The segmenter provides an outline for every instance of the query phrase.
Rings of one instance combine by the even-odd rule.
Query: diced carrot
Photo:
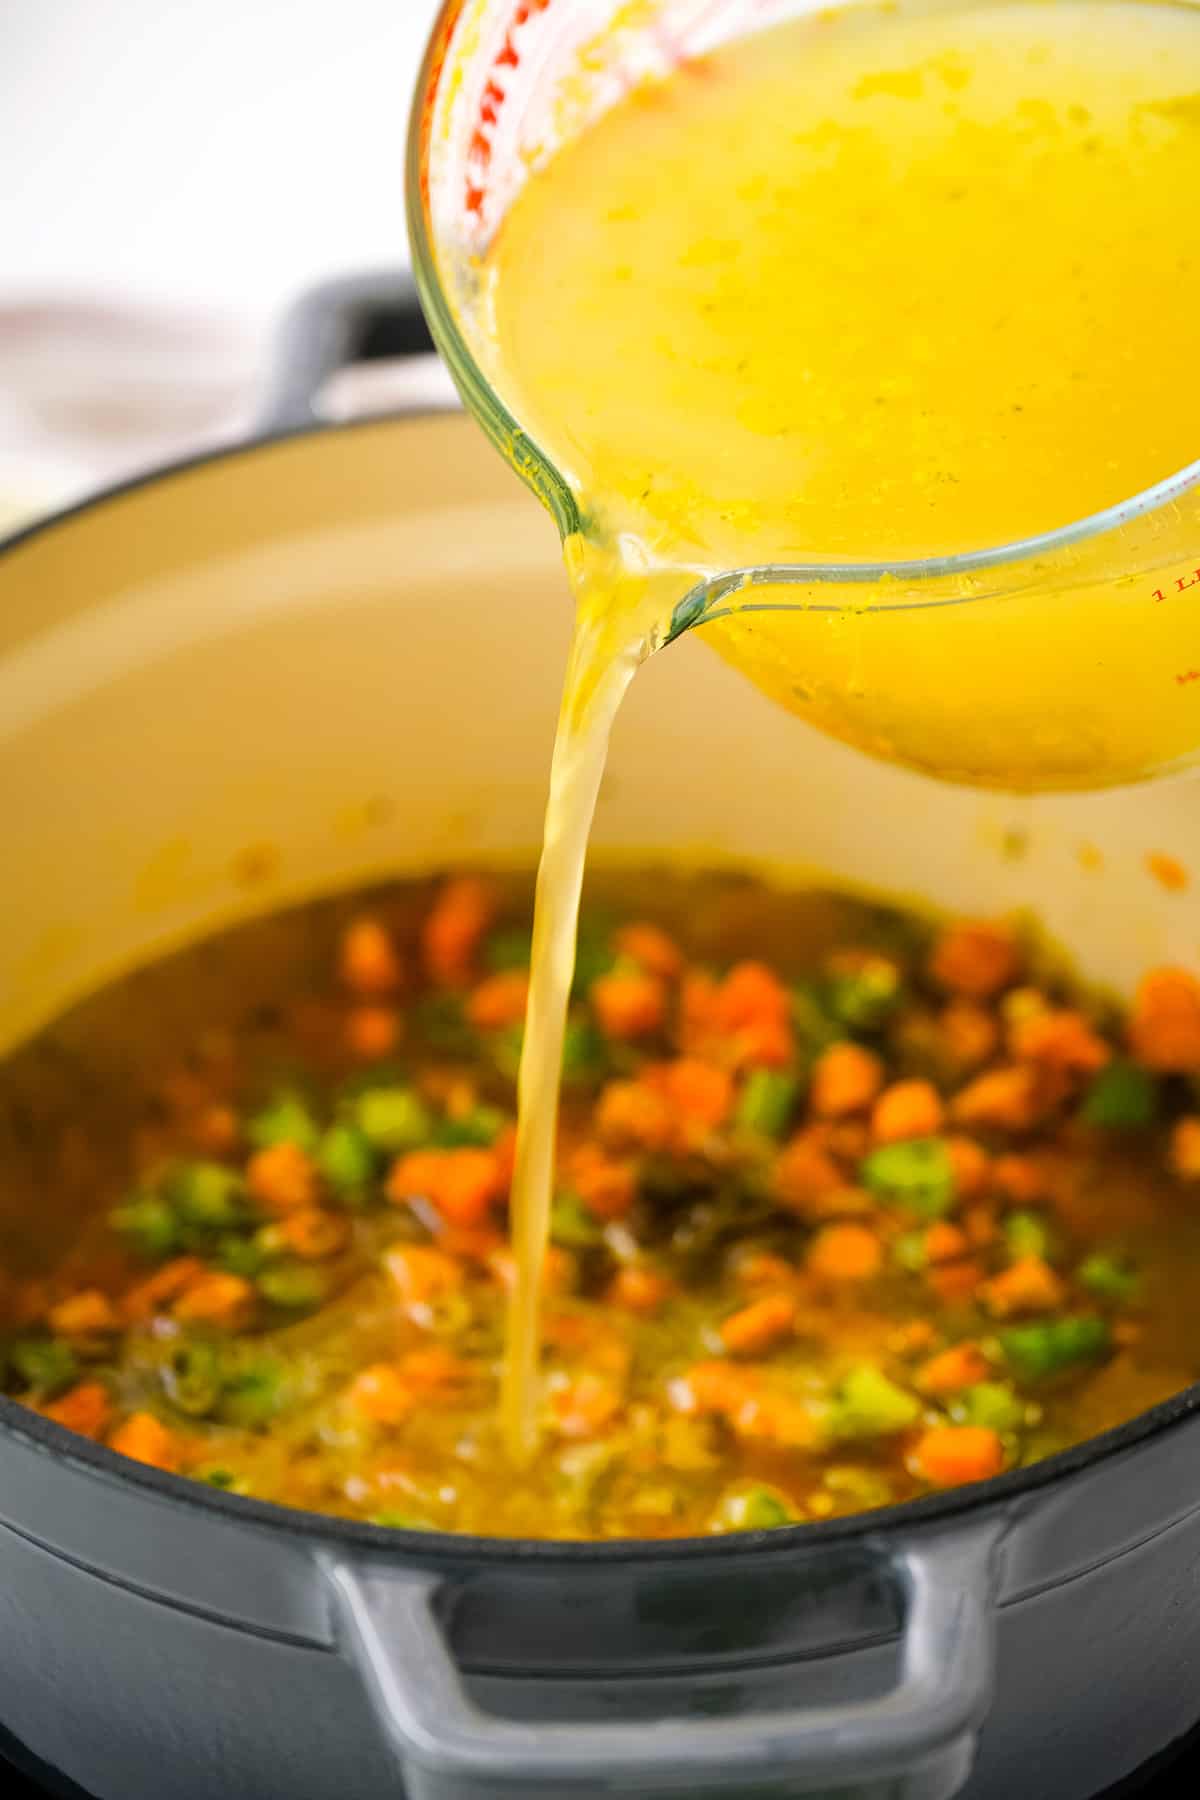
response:
[[[951,1104],[951,1114],[958,1123],[974,1128],[1023,1132],[1035,1125],[1042,1111],[1041,1091],[1036,1071],[1029,1064],[992,1070],[977,1077],[957,1094]]]
[[[1112,1049],[1077,1010],[1051,1009],[1016,1022],[1009,1032],[1009,1046],[1014,1057],[1021,1061],[1030,1061],[1073,1072],[1094,1073],[1111,1061]]]
[[[945,1220],[939,1220],[930,1225],[924,1233],[923,1246],[927,1263],[936,1264],[952,1262],[968,1253],[970,1246],[966,1234],[960,1227]]]
[[[988,1061],[996,1052],[1000,1039],[999,1025],[993,1015],[978,1003],[964,998],[949,1002],[940,1015],[939,1026],[944,1044],[951,1060],[959,1068],[965,1070],[977,1067]]]
[[[334,1255],[345,1246],[349,1235],[349,1223],[343,1216],[329,1213],[318,1208],[304,1208],[286,1215],[277,1228],[281,1244],[303,1260],[320,1260]]]
[[[961,1214],[962,1228],[971,1247],[976,1250],[988,1247],[996,1241],[998,1230],[994,1214],[988,1204],[977,1204],[966,1207]]]
[[[682,1058],[647,1068],[643,1074],[644,1082],[664,1095],[678,1122],[707,1131],[715,1130],[723,1124],[731,1111],[734,1092],[732,1079],[726,1070],[695,1058]]]
[[[515,1167],[516,1137],[516,1124],[509,1124],[501,1130],[491,1146],[492,1152],[496,1163],[497,1177],[505,1191],[510,1188]]]
[[[231,1154],[238,1146],[240,1131],[237,1114],[230,1105],[214,1103],[205,1107],[193,1117],[188,1126],[188,1136],[194,1146],[211,1156],[225,1156]]]
[[[176,1258],[165,1264],[149,1277],[127,1290],[120,1303],[122,1316],[129,1322],[137,1322],[151,1317],[163,1306],[169,1303],[206,1272],[204,1263],[196,1256],[190,1255]]]
[[[595,1110],[594,1123],[598,1135],[605,1144],[617,1149],[630,1148],[661,1151],[670,1145],[675,1135],[675,1119],[672,1106],[666,1095],[640,1080],[610,1081],[602,1091]]]
[[[495,897],[489,885],[476,877],[461,877],[447,882],[442,888],[422,930],[422,955],[427,972],[435,983],[448,987],[464,986],[469,981],[477,950],[495,915]]]
[[[939,1094],[930,1082],[920,1079],[907,1079],[892,1084],[884,1090],[875,1103],[872,1114],[871,1128],[875,1141],[882,1144],[938,1135],[944,1121],[944,1109]]]
[[[691,969],[685,973],[680,986],[678,1032],[680,1046],[686,1054],[700,1054],[708,1050],[719,1031],[717,1020],[719,984],[705,971]]]
[[[394,1204],[404,1204],[418,1195],[427,1198],[447,1220],[456,1225],[472,1225],[482,1222],[506,1192],[501,1163],[492,1149],[465,1147],[456,1149],[416,1151],[396,1159],[389,1174],[385,1191]]]
[[[1129,1040],[1134,1056],[1149,1069],[1166,1073],[1200,1073],[1200,979],[1182,968],[1164,967],[1147,972],[1138,987],[1129,1024]]]
[[[636,962],[649,973],[667,982],[674,982],[682,974],[684,966],[683,954],[672,938],[658,926],[643,922],[633,922],[623,927],[617,932],[614,942],[618,954]]]
[[[626,1216],[633,1206],[637,1193],[638,1174],[636,1162],[612,1158],[596,1145],[584,1144],[575,1153],[570,1162],[570,1180],[572,1188],[589,1211],[599,1218],[613,1220]]]
[[[467,1017],[477,1029],[488,1031],[521,1024],[525,1020],[529,981],[528,972],[514,968],[491,975],[473,989],[466,1006]]]
[[[81,1435],[94,1439],[100,1439],[107,1429],[112,1413],[112,1403],[107,1390],[100,1382],[84,1382],[76,1385],[58,1399],[41,1408],[46,1417]]]
[[[871,1105],[882,1087],[884,1076],[883,1064],[874,1053],[851,1042],[840,1042],[832,1045],[820,1055],[813,1068],[809,1100],[814,1112],[825,1117],[835,1117],[863,1110]]]
[[[1045,1260],[1036,1256],[1025,1256],[984,1284],[982,1295],[989,1310],[998,1318],[1055,1311],[1065,1302],[1066,1291],[1061,1280]]]
[[[346,1047],[352,1056],[365,1062],[382,1060],[393,1052],[400,1040],[401,1024],[399,1016],[393,1008],[377,1005],[361,1005],[353,1008],[346,1017],[345,1028]]]
[[[727,1421],[738,1437],[753,1444],[762,1444],[791,1451],[817,1449],[822,1442],[822,1427],[803,1402],[785,1393],[760,1388],[747,1394],[742,1403],[726,1413]]]
[[[130,1458],[169,1472],[178,1472],[182,1459],[181,1446],[176,1436],[153,1415],[147,1412],[136,1412],[128,1417],[108,1439],[110,1448]]]
[[[954,1261],[930,1265],[925,1272],[924,1281],[940,1301],[948,1305],[966,1302],[972,1298],[983,1281],[983,1272],[978,1263],[970,1259],[962,1259]]]
[[[400,1360],[399,1371],[411,1392],[415,1394],[451,1393],[473,1383],[474,1373],[471,1364],[440,1345],[434,1344],[407,1352]]]
[[[843,1162],[856,1165],[864,1159],[871,1147],[871,1136],[868,1121],[860,1117],[844,1117],[815,1123],[811,1128],[813,1135],[833,1155]]]
[[[1005,1460],[1003,1445],[998,1433],[990,1428],[975,1426],[938,1426],[923,1432],[913,1451],[913,1465],[919,1475],[935,1487],[948,1487],[990,1478],[1002,1472]]]
[[[764,1296],[726,1318],[720,1326],[719,1334],[726,1349],[735,1355],[758,1355],[774,1347],[793,1333],[797,1305],[793,1297],[782,1292]]]
[[[543,1331],[545,1342],[571,1359],[585,1363],[588,1369],[624,1379],[632,1363],[632,1347],[625,1322],[615,1324],[593,1314],[576,1311],[560,1311],[549,1313],[544,1322]]]
[[[916,1374],[916,1384],[925,1392],[936,1397],[948,1396],[986,1380],[990,1372],[990,1364],[977,1344],[965,1341],[932,1357],[919,1368]]]
[[[47,1316],[47,1323],[54,1334],[67,1338],[82,1338],[113,1333],[119,1329],[120,1322],[111,1301],[101,1289],[93,1288],[81,1291],[61,1301],[50,1309]]]
[[[1178,1120],[1172,1132],[1169,1156],[1170,1166],[1175,1175],[1185,1181],[1200,1181],[1200,1115],[1188,1115]]]
[[[554,1426],[559,1434],[570,1439],[586,1440],[600,1434],[616,1420],[622,1408],[622,1394],[615,1384],[586,1370],[566,1384],[553,1390],[550,1397],[550,1405]]]
[[[881,1244],[876,1233],[864,1225],[845,1223],[826,1226],[816,1234],[809,1248],[806,1264],[807,1271],[824,1281],[839,1282],[869,1280],[878,1274],[883,1260]]]
[[[234,1329],[245,1323],[253,1309],[255,1294],[250,1282],[235,1274],[219,1271],[208,1271],[186,1288],[173,1307],[174,1316],[183,1322],[207,1324]]]
[[[887,1347],[893,1355],[906,1358],[923,1355],[931,1349],[938,1335],[930,1320],[915,1319],[899,1327],[888,1340]]]
[[[465,1273],[459,1262],[441,1250],[423,1245],[398,1245],[386,1251],[382,1259],[385,1270],[398,1289],[406,1307],[425,1306],[460,1290],[464,1284]]]
[[[735,965],[720,984],[716,998],[715,1019],[718,1029],[724,1033],[734,1033],[764,1020],[778,1021],[789,1017],[791,1004],[788,992],[775,972],[763,962],[747,961]]]
[[[1011,928],[999,922],[963,921],[949,925],[937,938],[930,962],[930,973],[938,984],[949,991],[973,999],[987,999],[1012,983],[1019,973],[1020,957],[1018,944]]]
[[[572,1254],[560,1246],[549,1245],[545,1251],[540,1288],[548,1296],[562,1295],[570,1292],[574,1285],[576,1274],[576,1263]],[[516,1283],[516,1262],[512,1252],[506,1247],[502,1246],[487,1257],[487,1264],[493,1276],[506,1291],[512,1292]]]
[[[747,1291],[784,1288],[795,1279],[796,1269],[782,1257],[761,1250],[738,1255],[733,1268],[733,1274],[738,1286]]]
[[[339,950],[339,971],[342,982],[354,993],[366,996],[379,996],[393,994],[401,984],[402,970],[400,959],[390,933],[377,918],[363,916],[351,922],[343,933]]]
[[[497,1224],[490,1220],[483,1223],[466,1226],[443,1224],[437,1235],[438,1248],[449,1257],[467,1263],[487,1264],[498,1250],[503,1248],[505,1241],[504,1233]]]
[[[1007,1154],[996,1159],[992,1166],[992,1187],[1001,1198],[1015,1205],[1027,1206],[1046,1198],[1046,1176],[1035,1160],[1027,1155]]]
[[[672,1399],[681,1411],[730,1417],[759,1389],[758,1378],[751,1371],[740,1369],[726,1361],[713,1360],[695,1364],[671,1386]]]
[[[600,1027],[607,1037],[618,1040],[634,1040],[650,1036],[661,1030],[666,1019],[666,990],[660,977],[638,970],[618,970],[595,979],[589,991],[590,1001]]]
[[[772,1189],[780,1205],[805,1217],[818,1216],[821,1202],[845,1187],[845,1178],[837,1162],[812,1134],[802,1132],[789,1143],[776,1159],[772,1172]]]
[[[991,1161],[986,1152],[971,1138],[956,1134],[944,1138],[944,1146],[950,1160],[953,1172],[955,1193],[960,1200],[971,1200],[987,1192],[991,1182]]]
[[[250,1158],[246,1168],[247,1187],[250,1194],[266,1212],[278,1215],[314,1205],[318,1197],[319,1185],[317,1171],[310,1157],[296,1144],[284,1141],[261,1149]]]
[[[372,1423],[385,1426],[398,1426],[409,1416],[415,1406],[415,1396],[412,1388],[397,1368],[390,1363],[377,1363],[364,1368],[353,1380],[346,1393],[347,1402],[355,1412]]]
[[[642,1265],[626,1264],[618,1270],[607,1291],[608,1303],[622,1310],[646,1317],[658,1313],[674,1291],[674,1285],[668,1276]]]

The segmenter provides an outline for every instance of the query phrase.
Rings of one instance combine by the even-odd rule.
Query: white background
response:
[[[0,0],[0,515],[22,482],[34,490],[78,488],[241,428],[252,414],[279,312],[302,288],[332,274],[407,262],[403,198],[404,141],[410,97],[437,0]]]

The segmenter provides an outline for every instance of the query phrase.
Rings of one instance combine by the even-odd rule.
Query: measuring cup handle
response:
[[[436,355],[412,281],[404,271],[392,269],[337,278],[306,291],[288,310],[279,329],[266,394],[257,424],[265,436],[308,427],[321,421],[316,407],[323,387],[338,371],[358,363]]]

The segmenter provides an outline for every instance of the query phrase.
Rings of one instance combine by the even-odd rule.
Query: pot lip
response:
[[[144,1465],[78,1435],[5,1396],[0,1396],[0,1444],[8,1437],[113,1486],[138,1488],[149,1496],[232,1524],[260,1528],[310,1545],[422,1563],[584,1568],[667,1562],[680,1565],[735,1558],[754,1548],[786,1553],[896,1535],[976,1515],[982,1508],[1011,1502],[1074,1477],[1087,1468],[1114,1460],[1152,1438],[1183,1427],[1200,1411],[1200,1382],[1196,1382],[1131,1420],[1023,1468],[983,1481],[841,1518],[749,1532],[669,1539],[558,1540],[512,1539],[384,1527],[238,1495]]]
[[[616,1539],[607,1541],[507,1539],[383,1527],[237,1495],[130,1460],[0,1395],[0,1441],[10,1438],[115,1487],[136,1489],[186,1510],[305,1542],[399,1559],[454,1564],[596,1567],[664,1561],[680,1564],[735,1557],[753,1548],[784,1552],[864,1539],[936,1524],[1033,1493],[1129,1451],[1150,1438],[1183,1426],[1200,1410],[1200,1380],[1118,1426],[1028,1466],[984,1481],[845,1517],[753,1532],[670,1539]],[[306,437],[418,423],[433,418],[460,418],[469,425],[468,414],[429,407],[284,428],[168,462],[91,493],[0,538],[0,557],[106,504],[217,463],[236,460]]]
[[[315,419],[307,424],[258,431],[247,437],[165,461],[111,483],[105,484],[0,536],[0,558],[82,516],[171,479],[187,475],[219,463],[235,461],[301,439],[449,419],[472,423],[465,409],[424,404],[418,407],[391,409],[340,420]]]

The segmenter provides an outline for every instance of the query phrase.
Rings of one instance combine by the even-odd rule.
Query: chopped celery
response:
[[[440,1529],[435,1523],[420,1515],[406,1513],[399,1511],[383,1510],[370,1515],[369,1522],[375,1525],[392,1529],[425,1532],[431,1532]]]
[[[1017,1260],[1027,1257],[1049,1259],[1054,1253],[1055,1246],[1051,1230],[1044,1216],[1032,1211],[1020,1210],[1009,1214],[1003,1219],[1002,1230],[1010,1255]]]
[[[797,1040],[805,1055],[814,1057],[831,1044],[845,1037],[845,1027],[826,1010],[822,991],[814,983],[802,983],[792,991],[792,1017]]]
[[[1105,1129],[1132,1130],[1147,1127],[1155,1121],[1158,1105],[1158,1087],[1153,1075],[1139,1065],[1125,1061],[1113,1061],[1095,1076],[1081,1104],[1079,1117],[1088,1124]]]
[[[1026,1407],[1009,1385],[997,1382],[982,1382],[963,1390],[951,1406],[951,1412],[956,1422],[993,1429],[1001,1433],[1012,1433],[1024,1423]]]
[[[1099,1317],[1083,1315],[1012,1327],[1000,1333],[999,1340],[1006,1357],[1019,1377],[1028,1380],[1042,1379],[1074,1364],[1097,1359],[1107,1353],[1112,1340],[1107,1323]]]
[[[152,1194],[133,1195],[109,1213],[109,1222],[113,1229],[128,1242],[137,1253],[149,1259],[160,1260],[171,1254],[179,1246],[179,1228],[175,1212],[163,1197]]]
[[[409,1087],[370,1088],[359,1095],[355,1105],[355,1120],[359,1131],[373,1149],[388,1154],[396,1154],[427,1144],[433,1132],[433,1120],[423,1102]]]
[[[46,1397],[51,1397],[71,1386],[78,1376],[78,1365],[74,1354],[68,1345],[56,1338],[21,1339],[13,1344],[10,1354],[11,1363],[23,1383]]]
[[[577,937],[575,963],[571,992],[573,998],[583,999],[595,981],[612,970],[616,959],[610,942],[611,930],[608,924],[597,921],[581,923]]]
[[[490,1147],[508,1123],[508,1116],[500,1109],[484,1105],[476,1105],[469,1112],[453,1118],[448,1117],[439,1122],[433,1133],[433,1141],[437,1146],[449,1148],[470,1147]]]
[[[167,1397],[176,1408],[190,1416],[204,1417],[215,1409],[222,1390],[222,1376],[220,1360],[215,1345],[201,1340],[174,1344],[160,1366],[160,1378]]]
[[[850,1032],[874,1032],[882,1027],[895,1009],[901,997],[902,989],[901,973],[896,964],[883,956],[865,956],[859,968],[836,971],[827,978],[824,989],[825,1003],[830,1014]]]
[[[590,1017],[569,1019],[565,1030],[563,1052],[563,1080],[582,1080],[602,1075],[607,1063],[608,1047],[605,1039]]]
[[[256,1285],[258,1290],[269,1303],[281,1309],[301,1311],[316,1309],[326,1297],[327,1283],[322,1273],[312,1266],[302,1263],[284,1263],[277,1266],[264,1269],[257,1277]]]
[[[587,1249],[601,1242],[603,1235],[603,1226],[575,1194],[569,1191],[561,1191],[555,1198],[551,1211],[550,1234],[552,1242],[561,1247],[571,1249]]]
[[[825,1472],[822,1483],[826,1490],[839,1500],[847,1502],[854,1510],[868,1510],[890,1504],[895,1495],[891,1482],[879,1471],[852,1466],[833,1466]]]
[[[861,1163],[860,1172],[863,1183],[873,1195],[883,1203],[926,1219],[937,1218],[951,1209],[955,1195],[953,1165],[944,1141],[936,1136],[884,1145],[871,1152]]]
[[[230,1273],[249,1278],[257,1274],[267,1259],[267,1255],[261,1240],[262,1232],[249,1236],[231,1233],[219,1239],[214,1251],[214,1259],[220,1268]]]
[[[833,1395],[828,1420],[829,1428],[835,1436],[849,1438],[882,1436],[907,1429],[915,1423],[921,1412],[920,1401],[894,1383],[877,1368],[869,1364],[850,1370]]]
[[[776,1070],[760,1068],[752,1071],[746,1079],[738,1103],[736,1116],[737,1124],[745,1130],[767,1137],[780,1138],[786,1131],[798,1098],[799,1084],[795,1077]]]
[[[531,961],[532,935],[530,930],[521,927],[496,931],[488,939],[484,948],[484,960],[490,971],[499,972],[527,969]]]
[[[287,1142],[309,1153],[315,1149],[319,1134],[318,1127],[310,1109],[297,1094],[286,1092],[280,1094],[267,1106],[253,1116],[247,1126],[247,1135],[256,1148],[267,1148]]]
[[[282,1411],[289,1399],[286,1371],[279,1359],[259,1355],[228,1375],[219,1404],[220,1415],[227,1422],[248,1428],[257,1428],[265,1425]]]
[[[891,1253],[894,1261],[898,1266],[911,1273],[918,1273],[927,1266],[928,1260],[924,1229],[902,1233],[891,1241]]]
[[[711,1529],[715,1532],[749,1531],[779,1527],[795,1522],[798,1516],[790,1501],[778,1490],[762,1483],[727,1491],[719,1500],[712,1516]]]
[[[376,1165],[375,1153],[367,1136],[353,1124],[343,1122],[332,1125],[322,1136],[317,1151],[316,1160],[319,1171],[332,1190],[340,1196],[356,1193],[368,1185],[374,1176]]]
[[[1128,1260],[1115,1253],[1095,1252],[1087,1257],[1076,1272],[1078,1281],[1100,1300],[1123,1305],[1136,1297],[1140,1284],[1139,1276]]]
[[[242,1180],[235,1172],[222,1164],[200,1161],[181,1165],[171,1172],[167,1186],[169,1197],[173,1202],[185,1237],[229,1230],[243,1222],[246,1215]]]
[[[487,1046],[496,1070],[509,1080],[515,1081],[518,1075],[524,1039],[524,1027],[522,1023],[516,1023],[488,1035]]]

